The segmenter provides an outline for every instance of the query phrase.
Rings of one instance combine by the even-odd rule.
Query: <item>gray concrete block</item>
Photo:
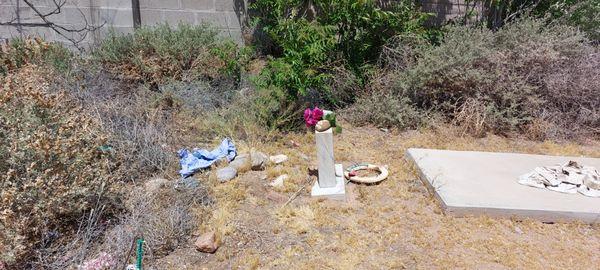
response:
[[[151,10],[146,9],[142,9],[140,12],[141,20],[142,25],[150,26],[158,24],[164,23],[163,15],[163,11],[159,10],[155,10],[151,9]]]
[[[215,1],[220,1],[218,0],[181,0],[182,2],[182,8],[186,10],[215,10]]]
[[[196,20],[196,17],[194,12],[179,11],[164,11],[163,14],[163,20],[170,25],[175,26],[181,23],[195,24]]]
[[[600,223],[600,199],[588,197],[578,194],[566,194],[522,185],[517,182],[519,176],[528,172],[539,166],[562,164],[570,160],[574,160],[583,165],[600,168],[600,159],[594,158],[537,155],[521,154],[439,150],[427,149],[408,149],[406,154],[407,158],[415,163],[421,178],[424,183],[440,202],[445,211],[449,214],[458,216],[475,215],[484,215],[522,219],[527,218],[533,218],[548,222],[571,221],[575,220],[590,223]]]
[[[95,10],[97,20],[100,24],[105,21],[107,26],[123,27],[133,27],[133,21],[132,14],[131,10],[127,9],[109,9],[101,8]]]
[[[87,19],[90,24],[93,22],[93,17],[90,12],[92,11],[88,8],[66,7],[62,9],[60,14],[56,15],[53,19],[56,23],[61,24],[77,24],[84,23]],[[99,15],[96,15],[96,19],[97,17]]]
[[[177,10],[181,9],[181,7],[180,0],[142,0],[144,1],[140,1],[140,8],[151,8],[158,9],[173,10]]]
[[[216,13],[212,12],[197,12],[196,15],[196,23],[200,24],[203,23],[207,23],[217,28],[222,29],[227,29],[228,27],[227,21],[225,17],[221,14]]]
[[[18,0],[0,0],[0,5],[3,6],[16,6],[16,1]]]
[[[131,0],[79,0],[78,6],[83,7],[89,7],[110,8],[115,8],[120,9],[131,8],[132,2],[131,4]]]
[[[241,29],[239,18],[235,12],[224,12],[220,14],[225,17],[225,18],[227,22],[228,28],[233,29]]]
[[[234,11],[235,1],[237,0],[214,0],[215,4],[215,10],[218,11]]]

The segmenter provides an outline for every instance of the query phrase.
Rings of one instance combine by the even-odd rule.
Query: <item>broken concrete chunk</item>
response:
[[[286,174],[279,176],[269,184],[270,186],[275,187],[283,187],[284,183],[284,181],[288,179],[290,177]]]
[[[258,151],[255,151],[250,153],[250,157],[252,166],[251,165],[252,170],[264,170],[266,167],[268,161],[268,157],[267,155],[263,153]]]
[[[225,182],[226,182],[236,177],[237,175],[237,171],[235,168],[231,167],[226,167],[224,168],[218,169],[217,172],[216,171],[218,181],[222,183]]]
[[[213,232],[207,232],[197,238],[194,244],[197,250],[201,252],[208,253],[213,253],[219,248],[218,244],[216,240],[216,234]]]
[[[275,164],[279,164],[284,162],[288,160],[288,158],[287,156],[283,154],[278,154],[280,155],[271,156],[269,157],[270,161],[274,163]]]

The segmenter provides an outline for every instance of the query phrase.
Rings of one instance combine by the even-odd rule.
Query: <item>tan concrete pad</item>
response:
[[[587,197],[580,194],[567,194],[525,186],[517,183],[518,176],[528,172],[539,166],[561,164],[570,160],[574,160],[584,165],[600,168],[600,159],[596,158],[553,156],[507,153],[503,153],[417,149],[407,149],[406,157],[415,163],[422,180],[440,201],[446,213],[459,216],[483,214],[493,216],[524,218],[533,218],[548,222],[571,221],[577,220],[588,223],[600,223],[600,198]]]

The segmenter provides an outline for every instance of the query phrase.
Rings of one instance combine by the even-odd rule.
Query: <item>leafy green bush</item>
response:
[[[81,216],[98,204],[107,206],[105,213],[111,213],[119,191],[120,159],[110,151],[105,151],[103,147],[106,139],[96,121],[81,111],[77,104],[63,91],[51,91],[47,83],[53,75],[38,68],[26,66],[3,78],[0,88],[0,194],[0,261],[19,270],[19,263],[26,263],[34,248],[51,244],[58,235],[69,235],[76,227]]]
[[[26,64],[31,63],[41,65],[48,64],[55,68],[59,71],[63,72],[67,71],[70,67],[72,59],[72,54],[68,49],[57,43],[48,43],[39,38],[31,38],[25,39],[15,38],[6,43],[0,45],[0,75],[5,75],[10,71],[17,69]]]
[[[291,124],[288,120],[305,106],[304,101],[312,105],[326,102],[326,106],[347,104],[353,101],[356,89],[349,89],[355,86],[359,87],[369,67],[377,58],[383,44],[396,34],[408,32],[421,33],[426,32],[422,25],[427,16],[419,11],[413,1],[395,1],[384,7],[378,2],[373,0],[362,1],[356,0],[318,0],[314,1],[296,0],[291,1],[277,0],[258,0],[251,5],[258,14],[258,27],[268,34],[276,48],[267,66],[255,81],[260,90],[267,93],[263,97],[271,96],[274,101],[284,101],[270,114],[279,116],[279,120],[269,121],[273,124]],[[340,74],[352,80],[348,83],[342,82],[335,77]],[[350,77],[346,71],[350,71],[354,74]]]
[[[481,135],[489,131],[499,133],[518,131],[528,132],[533,126],[545,128],[536,137],[558,136],[578,133],[593,134],[600,124],[595,108],[600,105],[600,98],[593,93],[598,84],[600,59],[597,49],[589,45],[583,34],[571,27],[557,24],[547,25],[542,20],[522,19],[495,31],[477,27],[455,26],[448,27],[445,37],[439,46],[419,45],[406,50],[399,43],[396,50],[401,56],[381,61],[401,68],[389,70],[381,77],[373,81],[388,81],[379,85],[371,85],[371,93],[362,98],[370,101],[357,102],[363,109],[354,111],[350,118],[358,121],[362,120],[357,113],[371,112],[380,116],[370,118],[373,122],[383,125],[395,125],[402,128],[415,126],[399,115],[414,115],[414,110],[420,111],[422,115],[431,112],[459,125],[472,134]],[[381,106],[391,102],[395,105]],[[377,98],[382,95],[389,98]]]
[[[170,79],[188,81],[201,79],[215,83],[230,80],[238,80],[240,68],[246,56],[233,41],[218,37],[218,30],[206,25],[193,26],[185,24],[180,24],[175,29],[166,24],[153,27],[145,27],[137,30],[132,34],[122,35],[112,32],[105,38],[94,52],[94,57],[98,60],[114,74],[121,78],[155,84],[160,84]]]

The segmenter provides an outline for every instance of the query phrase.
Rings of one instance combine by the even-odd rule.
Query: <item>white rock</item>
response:
[[[269,184],[270,186],[275,187],[282,187],[284,185],[284,181],[288,179],[290,177],[286,174],[279,176]]]
[[[288,160],[288,158],[287,156],[283,154],[278,154],[280,155],[271,156],[269,157],[270,161],[274,163],[275,164],[279,164],[284,162]]]

